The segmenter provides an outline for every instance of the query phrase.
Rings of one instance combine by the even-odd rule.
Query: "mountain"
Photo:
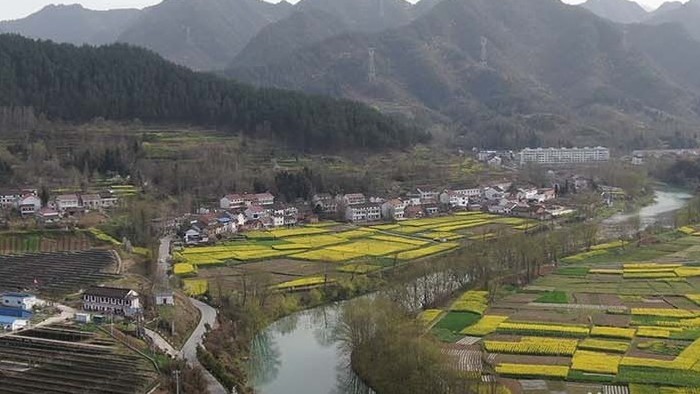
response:
[[[301,0],[296,7],[301,9],[312,8],[327,12],[342,20],[350,31],[365,32],[377,32],[397,27],[406,24],[411,21],[412,16],[411,11],[412,5],[404,0]]]
[[[406,25],[418,16],[427,12],[441,0],[422,0],[414,6],[403,0],[304,0],[299,2],[290,16],[263,28],[259,34],[249,42],[229,66],[229,68],[247,67],[278,61],[304,47],[316,44],[326,39],[346,33],[374,33]]]
[[[648,15],[647,11],[634,1],[628,0],[588,0],[580,6],[587,9],[597,15],[615,22],[622,23],[632,23],[639,22],[645,19]]]
[[[344,34],[301,49],[284,59],[258,66],[229,69],[226,75],[259,85],[290,88],[365,101],[386,111],[399,112],[422,119],[445,121],[471,143],[486,146],[514,147],[528,145],[608,144],[623,147],[658,144],[675,130],[684,133],[697,128],[700,110],[699,90],[682,82],[679,65],[675,81],[661,63],[652,58],[659,55],[634,46],[624,27],[598,17],[588,11],[553,0],[444,0],[423,16],[406,26],[375,34]],[[370,72],[370,48],[374,49],[374,73]],[[482,63],[482,37],[485,41],[486,63]],[[670,48],[681,63],[684,59],[676,49]]]
[[[290,13],[292,6],[286,2],[273,4],[260,0],[166,0],[159,4],[145,9],[139,19],[119,36],[119,41],[144,47],[155,51],[170,60],[197,70],[208,70],[221,69],[227,66],[235,56],[263,27],[284,17]]]
[[[653,11],[649,13],[649,18],[652,18],[662,14],[666,12],[674,10],[679,8],[683,6],[683,3],[679,1],[668,1],[663,3],[663,4]]]
[[[352,102],[272,89],[257,89],[207,74],[197,73],[164,60],[150,51],[122,44],[99,47],[62,45],[46,41],[35,41],[16,35],[0,35],[0,107],[32,107],[52,120],[79,122],[99,117],[115,120],[133,120],[218,126],[226,130],[246,133],[260,137],[274,137],[277,144],[307,149],[399,148],[421,139],[424,135],[395,121],[364,105]]]
[[[50,5],[35,13],[25,18],[17,20],[0,22],[0,32],[15,33],[32,38],[48,39],[56,42],[80,45],[85,44],[98,45],[115,42],[119,34],[139,17],[141,11],[133,9],[102,11],[89,10],[77,5]]]
[[[645,22],[651,24],[676,23],[681,25],[695,38],[700,40],[700,0],[691,0],[680,7],[669,7],[663,12],[655,12],[650,19]]]
[[[261,30],[236,57],[232,63],[231,67],[245,67],[264,64],[268,62],[281,61],[288,56],[303,47],[317,43],[329,38],[349,31],[350,27],[340,18],[332,14],[314,7],[306,7],[296,10],[288,17],[269,25]]]

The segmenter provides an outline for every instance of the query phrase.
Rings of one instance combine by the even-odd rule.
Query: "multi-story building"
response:
[[[66,194],[64,195],[60,195],[55,198],[55,202],[56,208],[60,211],[65,211],[71,209],[75,209],[80,207],[80,200],[77,194]]]
[[[128,289],[108,287],[92,287],[85,291],[82,298],[84,310],[117,315],[132,316],[140,312],[142,308],[140,304],[139,295],[135,291]]]
[[[364,222],[377,221],[381,219],[381,205],[374,203],[364,203],[366,204],[349,205],[346,209],[346,220],[353,222]]]
[[[364,194],[360,193],[353,193],[349,194],[345,194],[342,198],[343,202],[348,205],[357,205],[364,204],[368,201],[367,200]]]
[[[558,164],[602,162],[610,160],[610,152],[608,148],[598,147],[592,148],[586,147],[584,148],[539,148],[533,149],[529,148],[523,149],[520,153],[520,164],[524,165],[528,163],[549,164]]]
[[[389,220],[400,220],[404,218],[404,214],[407,203],[399,199],[392,199],[382,204],[381,208],[382,212],[382,218]]]

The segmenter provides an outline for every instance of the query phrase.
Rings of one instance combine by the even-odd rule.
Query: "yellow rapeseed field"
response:
[[[281,283],[274,286],[275,288],[280,289],[290,289],[294,288],[320,285],[326,283],[326,278],[323,276],[316,276],[310,277],[302,278]],[[329,279],[328,282],[332,282],[334,280]]]
[[[632,328],[608,327],[602,326],[596,326],[592,328],[591,332],[591,336],[615,338],[632,339],[635,337],[636,330]]]
[[[416,248],[416,246],[403,243],[383,241],[372,239],[360,239],[348,243],[327,248],[336,251],[358,253],[371,256],[383,256],[407,250]]]
[[[410,260],[429,256],[446,251],[453,249],[459,246],[458,244],[454,243],[446,242],[448,243],[443,243],[432,245],[418,249],[402,252],[397,255],[398,259],[403,260]]]
[[[450,310],[452,311],[467,312],[471,312],[479,314],[483,314],[488,307],[488,291],[468,291],[464,293],[451,305]]]
[[[630,347],[630,343],[621,341],[608,340],[604,340],[591,338],[588,338],[581,341],[578,346],[579,349],[592,350],[599,350],[611,352],[621,353],[625,353]]]
[[[428,325],[436,320],[443,312],[442,310],[438,309],[429,309],[421,312],[418,317],[419,321],[421,321],[424,325]]]
[[[613,355],[599,352],[595,352],[583,350],[575,351],[572,361],[572,369],[587,372],[607,374],[618,374],[618,368],[622,359],[622,355]]]
[[[173,270],[174,274],[179,275],[185,275],[194,274],[195,272],[195,268],[192,264],[184,263],[178,263],[174,265]]]
[[[460,334],[472,336],[484,336],[495,332],[499,325],[507,320],[509,318],[506,316],[490,315],[485,315],[475,324],[464,329],[460,333]]]
[[[324,248],[290,255],[289,257],[297,259],[315,261],[340,262],[356,259],[365,256],[365,254],[346,251],[341,251]]]
[[[556,335],[568,337],[585,337],[589,335],[589,331],[588,327],[579,325],[550,324],[546,323],[513,322],[505,322],[500,324],[497,331],[501,331],[529,335],[544,335],[542,336]]]
[[[563,356],[568,356],[573,355],[577,348],[578,340],[574,339],[553,338],[531,337],[523,337],[517,342],[484,340],[484,346],[487,351],[495,353],[508,353],[519,354],[540,355]]]
[[[496,366],[496,372],[500,374],[524,377],[542,377],[565,378],[568,376],[569,370],[569,366],[540,365],[520,364],[515,364],[503,363]]]
[[[186,294],[190,296],[196,296],[205,294],[208,290],[208,281],[204,279],[183,279],[183,288]]]

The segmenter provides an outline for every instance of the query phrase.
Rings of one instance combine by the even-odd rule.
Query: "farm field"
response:
[[[0,292],[22,289],[36,289],[37,293],[46,295],[61,296],[75,292],[88,285],[108,281],[115,278],[114,271],[117,264],[115,252],[107,250],[88,250],[72,252],[42,253],[18,255],[0,256]]]
[[[152,388],[158,376],[152,363],[101,332],[91,332],[81,331],[79,327],[50,326],[25,331],[21,333],[0,337],[0,355],[4,366],[0,375],[0,390],[4,393],[72,393],[76,392],[125,393],[143,393]]]
[[[538,279],[523,289],[508,289],[494,299],[484,292],[469,290],[444,309],[432,309],[418,316],[421,321],[430,323],[430,331],[451,349],[480,352],[486,364],[481,373],[492,374],[525,392],[577,391],[577,387],[585,387],[592,392],[605,392],[619,386],[633,394],[660,393],[700,393],[700,263],[687,257],[700,248],[700,237],[677,234],[660,243],[623,249],[618,243],[602,244],[588,252],[567,258],[550,274]],[[635,256],[656,256],[652,258],[634,259]],[[456,317],[457,311],[466,315]]]
[[[192,294],[207,288],[201,281],[193,287],[195,277],[208,282],[216,279],[224,289],[236,287],[245,266],[254,264],[257,269],[273,274],[274,285],[304,278],[310,280],[321,274],[326,275],[330,270],[335,276],[365,274],[402,262],[435,256],[458,248],[461,240],[466,238],[466,242],[487,240],[493,238],[496,230],[519,231],[535,227],[536,222],[528,219],[502,217],[478,212],[466,212],[458,215],[408,220],[394,224],[385,224],[362,227],[330,222],[295,228],[245,232],[245,240],[226,242],[212,246],[186,248],[174,254],[174,274],[189,278],[182,283],[188,286],[188,291]],[[275,262],[285,261],[285,270],[275,269]],[[301,269],[297,272],[288,266],[294,261]],[[310,266],[316,267],[316,271],[309,271]],[[330,269],[325,264],[331,264]]]

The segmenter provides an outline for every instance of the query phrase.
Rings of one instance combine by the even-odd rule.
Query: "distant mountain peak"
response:
[[[601,17],[620,23],[633,23],[642,21],[648,16],[648,12],[639,4],[630,0],[588,0],[584,3],[581,6]]]

